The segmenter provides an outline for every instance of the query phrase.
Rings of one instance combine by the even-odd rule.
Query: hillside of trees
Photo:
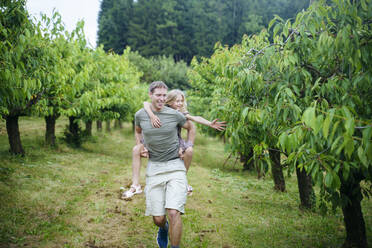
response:
[[[224,45],[231,46],[240,42],[244,34],[250,35],[259,31],[268,25],[269,21],[276,15],[284,19],[293,18],[296,14],[309,6],[309,0],[234,0],[230,1],[220,0],[140,0],[136,1],[130,0],[102,0],[98,20],[98,44],[103,45],[105,51],[111,50],[120,55],[127,46],[147,57],[161,55],[173,56],[176,61],[182,60],[189,63],[194,56],[211,56],[216,42],[220,42]]]

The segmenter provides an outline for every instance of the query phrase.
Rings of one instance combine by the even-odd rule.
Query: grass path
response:
[[[80,149],[73,149],[61,143],[56,149],[50,149],[43,146],[43,136],[44,124],[41,119],[29,118],[21,118],[20,125],[22,141],[27,153],[26,157],[15,157],[8,154],[8,144],[4,122],[0,123],[0,247],[86,247],[90,248],[133,247],[156,247],[155,241],[156,229],[149,217],[144,217],[145,201],[143,194],[137,196],[131,201],[120,200],[119,186],[129,186],[131,174],[131,151],[134,141],[130,126],[107,133],[94,133],[94,137]],[[198,135],[193,160],[188,178],[195,191],[188,199],[186,213],[183,217],[184,226],[182,247],[341,247],[345,234],[341,211],[325,216],[317,212],[306,212],[298,210],[299,200],[295,177],[287,178],[287,193],[274,193],[271,177],[259,180],[252,174],[240,171],[241,166],[230,160],[224,168],[221,168],[227,157],[222,143],[217,140]],[[372,244],[372,200],[363,200],[363,210],[370,244]],[[59,120],[56,126],[60,137],[67,120]],[[143,162],[141,183],[144,184],[145,161]]]

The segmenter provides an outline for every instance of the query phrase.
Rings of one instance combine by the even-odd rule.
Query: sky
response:
[[[98,13],[100,5],[100,0],[26,0],[26,6],[29,14],[37,18],[40,18],[40,13],[43,13],[50,17],[52,16],[53,9],[55,9],[62,15],[62,20],[65,24],[65,26],[68,31],[72,31],[76,27],[76,23],[80,20],[84,20],[84,31],[87,39],[92,48],[96,47],[97,32],[98,26],[97,21],[98,17]]]

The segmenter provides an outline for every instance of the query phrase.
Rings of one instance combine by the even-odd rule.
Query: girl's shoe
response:
[[[126,191],[123,193],[121,198],[123,199],[127,199],[132,198],[135,194],[139,194],[143,192],[140,185],[137,186],[131,185],[130,189]]]
[[[187,188],[187,195],[190,195],[188,196],[192,195],[193,189],[191,185],[188,185]]]

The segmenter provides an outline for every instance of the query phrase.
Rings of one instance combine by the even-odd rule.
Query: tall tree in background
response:
[[[128,44],[128,39],[129,27],[132,16],[133,0],[102,0],[101,3],[101,8],[98,15],[98,44],[103,45],[106,51],[113,50],[115,53],[122,54],[124,49]]]
[[[104,45],[105,51],[112,50],[121,54],[127,45],[145,57],[160,55],[171,55],[177,61],[182,60],[190,62],[193,56],[211,56],[216,41],[230,46],[240,42],[243,34],[251,34],[259,31],[268,24],[275,14],[285,19],[293,17],[296,13],[309,6],[309,0],[234,0],[228,1],[220,0],[102,0],[98,21],[99,25],[98,38],[98,45]]]

